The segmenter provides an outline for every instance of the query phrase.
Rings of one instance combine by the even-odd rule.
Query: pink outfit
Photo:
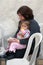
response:
[[[9,48],[9,51],[13,51],[14,52],[18,49],[22,49],[26,48],[26,45],[21,44],[16,42],[12,42]],[[22,39],[28,38],[30,35],[30,31],[29,30],[25,30],[24,32],[19,31],[17,35],[17,39],[21,39],[22,38],[18,35],[22,33],[24,34],[24,38]]]
[[[26,45],[22,45],[19,43],[14,42],[12,43],[11,44],[9,50],[10,51],[11,51],[15,52],[17,48],[18,49],[22,49],[26,48]]]
[[[24,38],[23,39],[28,38],[30,36],[30,32],[27,28],[27,30],[21,31],[18,32],[17,37],[19,39],[21,39],[20,35],[18,34],[24,34]]]

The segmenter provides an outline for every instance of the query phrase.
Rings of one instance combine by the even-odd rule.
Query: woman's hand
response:
[[[10,39],[9,38],[8,43],[12,43],[13,41],[14,40]]]
[[[7,39],[8,43],[12,43],[14,40],[14,39],[10,37],[10,38]]]
[[[20,43],[20,41],[16,38],[13,40],[18,43]]]

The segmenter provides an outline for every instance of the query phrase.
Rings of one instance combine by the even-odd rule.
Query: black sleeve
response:
[[[22,39],[20,40],[20,44],[26,44],[27,46],[29,38],[25,38],[27,39]]]

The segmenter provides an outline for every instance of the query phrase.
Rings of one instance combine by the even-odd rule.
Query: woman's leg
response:
[[[11,43],[9,50],[10,51],[11,51],[15,52],[16,50],[16,44],[15,43]]]
[[[15,58],[16,56],[14,52],[9,51],[6,53],[6,57],[4,57],[8,59],[7,60]]]
[[[16,58],[16,53],[9,51],[7,51],[4,55],[0,56],[0,58],[5,58],[3,59],[7,60],[11,59]]]
[[[26,45],[18,44],[16,45],[16,49],[25,49],[26,47]]]

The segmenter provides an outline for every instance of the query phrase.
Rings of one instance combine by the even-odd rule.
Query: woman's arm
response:
[[[20,39],[20,44],[26,44],[27,46],[29,38],[26,39]]]

